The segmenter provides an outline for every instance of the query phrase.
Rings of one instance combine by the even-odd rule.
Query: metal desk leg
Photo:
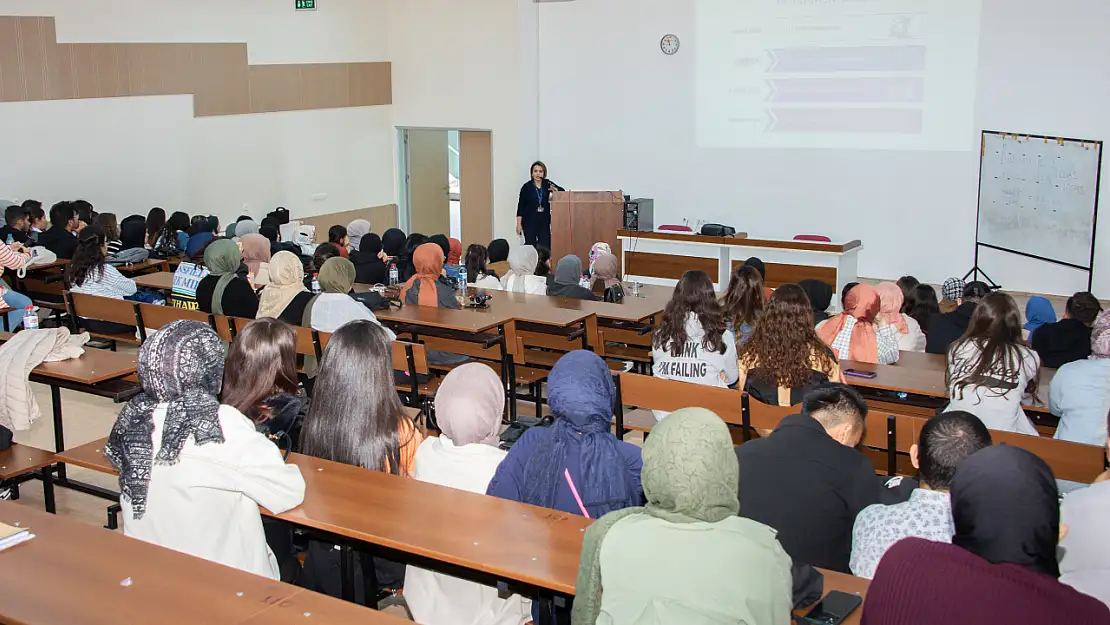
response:
[[[43,485],[43,492],[46,512],[52,514],[56,514],[56,507],[53,478],[53,467],[49,466],[41,468],[41,477]]]
[[[62,412],[60,392],[60,388],[54,384],[50,386],[54,430],[55,448],[56,452],[61,452],[65,450]],[[67,480],[65,463],[57,463],[58,480],[63,481]]]
[[[353,564],[351,561],[352,551],[350,547],[346,545],[340,546],[341,572],[341,598],[345,601],[355,603],[354,579],[355,573]]]

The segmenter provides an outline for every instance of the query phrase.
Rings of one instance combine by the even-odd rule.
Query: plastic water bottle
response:
[[[311,283],[312,289],[313,294],[319,294],[321,291],[318,278],[318,274],[314,272]]]
[[[24,329],[39,329],[39,321],[33,305],[26,306],[23,321],[23,325]]]
[[[12,246],[14,242],[13,234],[9,233],[6,238],[6,243],[8,246]]]
[[[465,298],[468,285],[468,278],[465,264],[460,263],[458,269],[457,288]]]
[[[399,282],[399,274],[397,266],[395,263],[391,263],[389,268],[388,279],[389,286],[396,286]]]
[[[581,287],[589,289],[590,285],[588,277],[584,274],[583,274],[580,280],[579,285]]]

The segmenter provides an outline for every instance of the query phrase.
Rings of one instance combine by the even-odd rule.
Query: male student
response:
[[[76,234],[86,225],[79,218],[72,202],[62,201],[51,207],[50,214],[51,228],[41,234],[38,243],[54,253],[60,259],[71,259],[78,243]]]
[[[934,354],[946,354],[950,345],[965,333],[970,322],[971,317],[979,301],[990,292],[990,288],[985,283],[978,281],[973,281],[964,288],[963,296],[957,300],[957,308],[949,313],[934,316],[927,329],[927,337],[926,352]]]
[[[0,242],[9,243],[9,236],[11,241],[23,244],[27,243],[29,239],[28,232],[30,228],[30,222],[27,210],[18,205],[12,205],[5,208],[4,213],[5,226],[0,227]]]
[[[1085,359],[1091,355],[1091,328],[1102,308],[1099,302],[1091,292],[1077,292],[1067,300],[1064,318],[1057,322],[1045,324],[1036,329],[1031,338],[1032,346],[1041,358],[1042,366],[1050,368],[1059,368],[1068,363]]]

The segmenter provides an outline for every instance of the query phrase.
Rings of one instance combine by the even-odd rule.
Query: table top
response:
[[[159,290],[172,290],[174,273],[163,271],[136,276],[134,280],[139,287],[149,288]]]
[[[274,619],[252,620],[259,616],[287,613],[295,606],[303,624],[305,611],[345,617],[339,622],[394,624],[399,620],[356,605],[357,620],[349,607],[334,605],[341,602],[296,587],[124,536],[121,532],[112,532],[60,515],[49,514],[15,502],[0,502],[0,522],[31,529],[36,538],[0,553],[0,618],[3,622],[52,625],[143,623],[210,623],[285,622]]]
[[[168,267],[168,261],[164,259],[149,258],[136,263],[132,263],[121,265],[116,265],[116,269],[125,275],[143,272],[155,268],[160,268],[164,270]]]
[[[459,310],[413,305],[407,305],[400,308],[392,308],[387,311],[374,311],[375,316],[382,321],[410,324],[443,329],[449,329],[475,333],[483,332],[511,320],[511,318],[497,312],[491,307],[483,309],[467,308]]]
[[[56,362],[44,362],[32,370],[32,374],[66,381],[91,385],[132,375],[137,371],[137,355],[85,347],[83,355],[79,358]],[[0,332],[0,342],[10,339],[14,334],[7,332]]]
[[[594,314],[600,319],[622,321],[641,322],[662,312],[666,305],[666,301],[660,302],[657,298],[641,297],[632,297],[626,288],[626,297],[622,303],[614,303],[520,293],[496,291],[489,292],[493,297],[490,307],[497,307],[509,304],[519,305],[527,309],[532,317],[543,317],[549,315],[550,309],[561,309],[580,312],[586,315]],[[517,321],[534,321],[517,316]]]
[[[808,241],[773,239],[756,239],[749,237],[748,233],[738,232],[731,237],[709,237],[696,234],[657,232],[646,232],[627,230],[617,230],[618,238],[627,239],[638,239],[645,240],[650,239],[676,242],[703,243],[741,247],[751,247],[823,252],[843,253],[860,248],[863,243],[859,240],[853,240],[843,243],[831,243]]]

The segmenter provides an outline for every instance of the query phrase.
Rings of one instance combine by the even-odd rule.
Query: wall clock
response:
[[[673,55],[677,53],[680,47],[680,41],[677,35],[671,34],[667,34],[660,40],[660,47],[663,53],[669,55]]]

